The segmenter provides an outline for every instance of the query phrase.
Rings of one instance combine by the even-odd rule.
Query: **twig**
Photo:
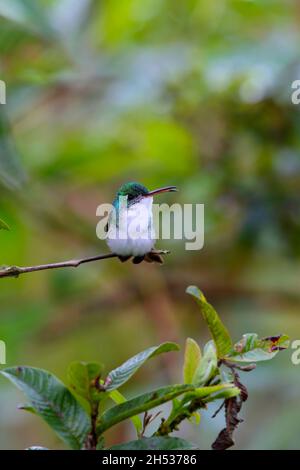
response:
[[[56,263],[52,263],[33,266],[24,267],[12,266],[5,266],[0,269],[0,278],[11,277],[18,277],[19,275],[33,272],[53,269],[66,268],[76,268],[83,264],[102,260],[112,258],[118,257],[118,255],[114,253],[109,253],[107,254],[103,254],[91,257],[70,260]],[[170,253],[166,250],[160,250],[154,251],[153,249],[153,254],[164,255]]]
[[[225,404],[225,399],[214,413],[212,416],[212,418],[215,418],[222,409]]]
[[[149,425],[151,423],[161,414],[161,411],[158,411],[156,414],[152,415],[150,414],[146,411],[143,418],[143,428],[140,434],[140,438],[144,437],[144,436],[146,429]]]
[[[170,419],[170,416],[167,420],[162,419],[161,423],[158,429],[154,435],[157,436],[165,436],[169,434],[174,431],[178,430],[179,425],[183,420],[188,419],[198,410],[201,408],[206,408],[205,402],[200,398],[196,398],[191,401],[189,405],[181,410],[178,414]]]

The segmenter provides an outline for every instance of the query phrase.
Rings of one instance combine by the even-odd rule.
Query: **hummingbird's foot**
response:
[[[143,260],[144,262],[145,256],[143,255],[141,256],[136,256],[134,257],[132,262],[134,263],[132,264],[140,264]]]
[[[131,258],[131,255],[127,256],[123,256],[119,255],[118,257],[121,262],[123,263],[127,261]]]

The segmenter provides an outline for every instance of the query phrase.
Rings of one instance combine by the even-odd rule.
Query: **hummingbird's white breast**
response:
[[[142,256],[150,252],[153,248],[155,244],[155,235],[153,225],[152,205],[153,201],[153,197],[145,197],[135,204],[128,207],[122,208],[117,212],[113,211],[110,216],[108,232],[106,241],[111,251],[121,256]]]

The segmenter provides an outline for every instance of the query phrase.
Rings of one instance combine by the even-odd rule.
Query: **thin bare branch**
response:
[[[109,254],[104,254],[78,259],[74,259],[66,261],[25,267],[13,266],[5,266],[0,269],[0,278],[11,277],[18,277],[23,274],[39,271],[55,269],[64,268],[76,268],[83,264],[102,260],[112,258],[116,258],[119,256],[114,253],[107,253]],[[165,250],[158,250],[153,252],[154,254],[163,255],[170,253]]]

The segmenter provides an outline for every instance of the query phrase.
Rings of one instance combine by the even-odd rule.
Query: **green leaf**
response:
[[[136,355],[128,360],[119,367],[110,372],[106,380],[107,383],[106,390],[109,391],[113,390],[119,387],[129,380],[140,367],[149,359],[162,353],[179,350],[179,346],[177,344],[169,342],[165,342],[158,346],[152,347]]]
[[[289,348],[289,339],[287,335],[281,335],[260,339],[258,339],[258,335],[253,333],[245,334],[239,342],[234,345],[228,356],[232,360],[240,362],[256,362],[268,360],[272,359],[280,350]]]
[[[189,419],[190,422],[193,423],[198,426],[200,424],[201,420],[201,416],[200,412],[194,412]]]
[[[9,230],[10,230],[9,226],[1,219],[0,220],[0,229]]]
[[[0,373],[6,377],[22,391],[26,394],[30,401],[31,406],[72,449],[81,449],[83,446],[91,427],[90,418],[86,412],[71,393],[61,381],[47,371],[40,369],[23,366],[4,369]]]
[[[69,366],[67,374],[70,385],[74,392],[88,401],[91,402],[93,397],[91,393],[91,388],[93,380],[102,375],[103,369],[103,365],[98,363],[73,362]]]
[[[193,379],[193,384],[199,387],[199,386],[204,385],[216,375],[218,371],[218,361],[215,344],[213,341],[209,341],[205,346],[203,356],[194,374]]]
[[[200,362],[201,358],[201,352],[200,348],[196,342],[191,338],[187,338],[186,343],[184,356],[184,360],[183,373],[184,383],[192,384],[195,372]]]
[[[186,392],[192,391],[194,387],[187,385],[174,385],[165,387],[152,391],[129,400],[124,403],[115,406],[104,412],[98,424],[97,429],[99,435],[116,424],[140,413],[142,413],[171,400],[176,397]]]
[[[108,450],[187,450],[198,449],[195,445],[183,439],[175,437],[161,436],[163,437],[153,437],[136,440],[113,446]]]
[[[173,408],[167,420],[163,424],[164,428],[168,428],[172,422],[176,421],[177,417],[182,415],[183,411],[188,419],[192,420],[195,416],[199,423],[201,414],[197,413],[190,414],[188,405],[195,400],[201,400],[198,405],[198,409],[205,407],[205,404],[216,400],[221,398],[224,399],[233,397],[239,395],[240,390],[231,383],[217,385],[197,388],[191,391],[186,393],[180,401],[174,405],[174,400],[173,403]]]
[[[235,397],[239,395],[240,395],[241,391],[238,387],[231,385],[231,387],[225,388],[218,393],[217,393],[214,395],[208,397],[205,401],[207,403],[221,399],[224,400]]]
[[[109,397],[117,404],[125,403],[127,401],[125,397],[117,390],[112,390],[114,391],[109,392]],[[141,433],[143,426],[142,422],[139,416],[137,415],[130,418],[132,422],[135,427],[138,436]]]
[[[190,392],[186,393],[181,402],[181,405],[186,403],[194,399],[200,398],[204,400],[202,401],[208,402],[223,398],[223,399],[232,397],[240,394],[240,390],[231,383],[226,383],[217,385],[214,386],[200,387]]]
[[[207,301],[200,289],[195,286],[189,286],[186,291],[189,294],[194,297],[196,301],[200,307],[202,314],[206,322],[211,333],[213,339],[216,345],[218,359],[224,357],[232,348],[232,342],[229,334],[226,328],[223,324],[214,308]]]

